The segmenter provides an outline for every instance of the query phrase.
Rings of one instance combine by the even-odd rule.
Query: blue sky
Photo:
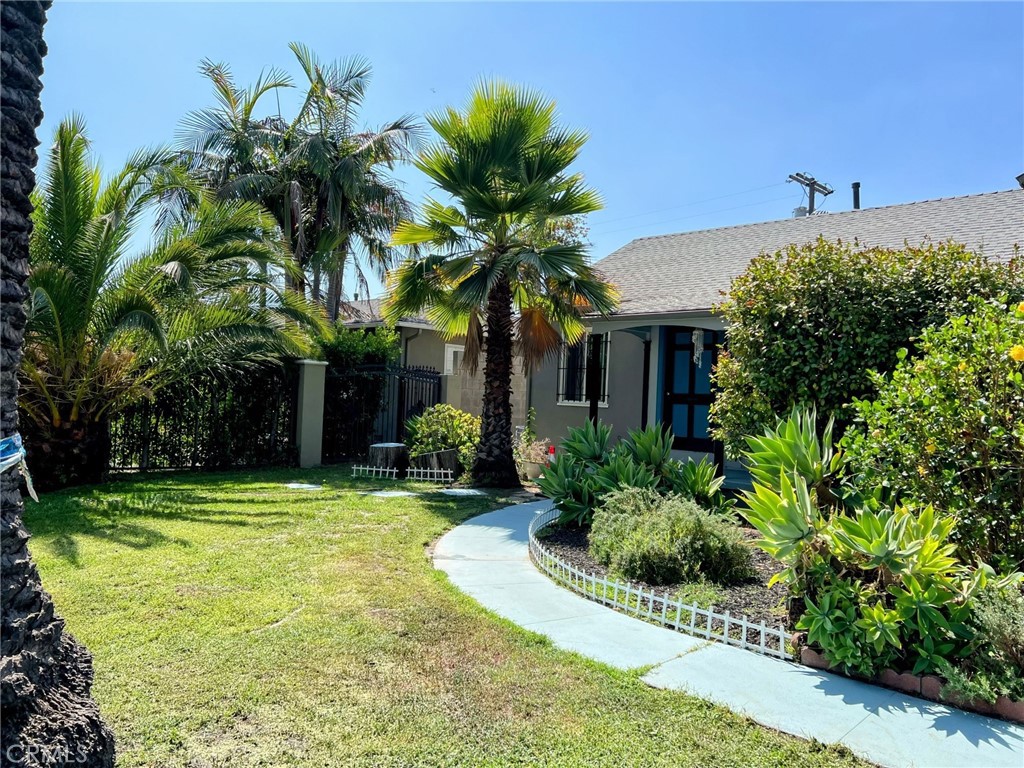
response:
[[[1024,168],[1024,5],[1017,3],[755,3],[530,3],[524,4],[74,3],[57,1],[48,19],[41,139],[48,146],[56,122],[72,111],[84,114],[96,152],[110,171],[139,146],[171,142],[182,115],[213,101],[196,65],[204,57],[229,63],[240,83],[252,81],[265,66],[279,66],[299,75],[287,45],[293,39],[307,44],[325,59],[357,54],[370,58],[375,71],[363,117],[372,126],[404,113],[418,114],[464,101],[475,80],[494,76],[539,88],[557,101],[563,121],[591,132],[578,166],[603,196],[607,207],[590,218],[593,255],[598,259],[635,237],[783,218],[802,200],[798,187],[783,183],[789,172],[806,171],[836,188],[824,210],[847,210],[851,205],[850,182],[860,180],[864,207],[1011,188]],[[413,168],[399,172],[413,201],[421,200],[429,187]]]

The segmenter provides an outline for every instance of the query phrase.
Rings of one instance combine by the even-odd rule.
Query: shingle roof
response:
[[[791,244],[803,245],[822,236],[830,240],[856,241],[865,246],[896,247],[949,240],[961,242],[992,259],[1010,259],[1017,244],[1024,246],[1024,188],[1005,191],[927,201],[653,237],[636,239],[597,263],[602,273],[619,287],[622,301],[617,315],[652,314],[706,310],[719,301],[733,279],[744,272],[750,260],[762,252],[774,252]]]
[[[384,323],[381,311],[382,298],[352,301],[344,303],[341,309],[342,320],[345,325],[378,325]],[[430,324],[424,316],[410,317],[403,317],[398,323]]]

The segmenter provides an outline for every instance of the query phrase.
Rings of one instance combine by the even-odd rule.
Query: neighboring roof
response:
[[[1003,191],[813,216],[637,239],[604,258],[596,266],[621,292],[621,305],[616,315],[647,315],[708,310],[721,299],[733,279],[744,272],[750,260],[762,252],[774,252],[792,244],[804,245],[822,236],[830,240],[857,241],[864,246],[897,247],[950,240],[960,242],[990,258],[1004,260],[1013,256],[1015,244],[1024,245],[1024,189]]]
[[[382,297],[372,299],[347,302],[342,306],[341,314],[345,325],[360,326],[373,326],[382,325],[384,321],[381,311]],[[398,321],[397,325],[409,324],[424,325],[430,325],[430,321],[423,316],[405,317]]]

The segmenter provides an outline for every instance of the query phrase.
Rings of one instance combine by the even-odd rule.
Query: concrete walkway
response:
[[[548,501],[512,506],[474,518],[440,538],[434,552],[434,566],[446,572],[453,583],[490,610],[530,630],[547,636],[555,645],[621,669],[655,665],[642,679],[652,686],[686,692],[723,705],[768,727],[825,743],[842,743],[861,757],[884,766],[1024,768],[1024,728],[805,667],[691,637],[637,620],[568,592],[539,573],[528,559],[527,526],[533,516],[549,507]]]

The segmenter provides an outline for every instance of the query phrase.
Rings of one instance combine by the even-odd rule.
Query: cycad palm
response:
[[[416,163],[450,199],[450,203],[427,199],[419,222],[405,221],[395,230],[394,244],[416,246],[419,253],[401,265],[391,277],[386,313],[393,319],[426,309],[430,318],[447,336],[465,336],[467,363],[474,369],[482,349],[485,353],[481,443],[472,472],[477,483],[504,486],[519,484],[512,452],[510,388],[514,353],[518,351],[528,369],[559,349],[562,341],[576,342],[585,331],[580,318],[583,312],[607,313],[615,307],[617,293],[590,266],[582,244],[555,242],[551,234],[559,220],[600,209],[599,195],[585,186],[581,175],[569,171],[587,137],[584,133],[557,126],[554,103],[534,92],[495,82],[477,86],[464,112],[450,108],[426,118],[441,139],[421,153]]]
[[[21,404],[35,434],[28,445],[44,454],[36,464],[45,483],[46,466],[65,473],[65,480],[96,481],[107,466],[107,421],[123,407],[186,375],[271,361],[304,350],[304,337],[294,321],[315,322],[315,318],[292,296],[276,288],[273,272],[292,267],[283,249],[267,235],[276,231],[275,223],[254,204],[217,202],[180,185],[188,180],[163,152],[136,153],[121,172],[105,183],[91,160],[82,122],[73,118],[59,125],[47,166],[35,196],[34,229],[31,241],[30,307],[23,367]],[[152,248],[139,256],[129,254],[130,241],[140,225],[145,210],[183,190],[194,203],[170,221]],[[270,295],[269,307],[259,307],[259,294]]]

